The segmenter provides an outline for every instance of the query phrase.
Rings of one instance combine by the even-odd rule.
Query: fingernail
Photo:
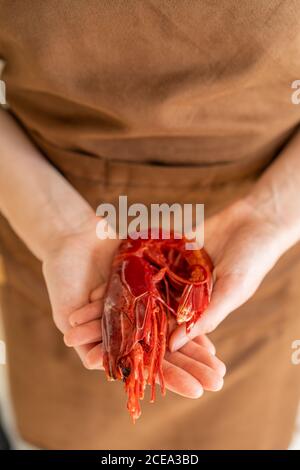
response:
[[[211,390],[211,391],[215,392],[219,391],[223,388],[224,384],[224,382],[223,378],[220,377],[219,379]]]
[[[224,382],[223,378],[221,378],[218,384],[216,389],[215,390],[215,391],[219,391],[223,388],[224,384]]]
[[[171,345],[171,349],[170,347],[171,352],[174,352],[178,350],[185,345],[188,340],[187,336],[183,336],[179,338],[177,338]]]
[[[199,390],[196,397],[194,398],[198,399],[202,397],[204,393],[203,387],[202,389],[199,389]]]
[[[71,347],[71,344],[70,344],[68,336],[65,334],[63,337],[65,345],[69,347]]]

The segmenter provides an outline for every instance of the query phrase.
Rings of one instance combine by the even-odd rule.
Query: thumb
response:
[[[247,300],[251,296],[252,292],[249,291],[248,296],[244,293],[248,290],[243,287],[247,280],[242,280],[242,275],[229,274],[218,279],[215,284],[210,304],[194,326],[188,334],[186,332],[186,326],[182,325],[174,330],[170,338],[169,347],[171,351],[175,351],[179,349],[189,341],[199,335],[210,333],[234,310]]]

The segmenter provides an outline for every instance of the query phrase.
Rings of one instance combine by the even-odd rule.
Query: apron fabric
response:
[[[102,202],[117,203],[119,195],[128,195],[128,203],[204,203],[206,218],[246,194],[299,125],[300,109],[291,103],[291,83],[296,79],[300,64],[299,27],[297,23],[297,2],[265,1],[128,1],[101,2],[95,1],[0,1],[0,56],[6,63],[2,78],[6,83],[10,110],[43,154],[87,200],[94,209]],[[1,290],[1,304],[5,328],[11,392],[19,430],[23,438],[37,447],[55,449],[276,449],[287,448],[292,435],[300,393],[300,373],[291,362],[292,344],[300,330],[298,278],[300,274],[300,249],[299,244],[287,253],[267,277],[253,298],[224,321],[211,336],[228,369],[224,389],[217,393],[207,393],[199,400],[190,400],[168,393],[153,405],[144,400],[142,418],[133,426],[128,416],[122,384],[106,382],[102,372],[85,370],[74,352],[64,346],[61,335],[54,326],[40,264],[13,232],[5,220],[0,218],[1,251],[4,260],[6,281]]]

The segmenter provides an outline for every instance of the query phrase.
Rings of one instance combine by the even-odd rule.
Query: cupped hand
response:
[[[80,308],[88,305],[91,300],[91,293],[95,298],[100,297],[108,277],[113,256],[119,244],[118,240],[99,240],[96,235],[96,226],[98,219],[91,218],[81,230],[67,236],[63,237],[47,255],[43,261],[43,271],[50,299],[54,321],[59,330],[64,334],[70,328],[69,318],[72,313]],[[83,362],[85,362],[85,356],[92,346],[86,345],[84,346],[79,346],[76,350]]]
[[[206,336],[202,335],[197,337],[191,342],[183,347],[180,351],[172,353],[167,352],[163,363],[163,370],[166,386],[170,390],[178,394],[191,398],[197,398],[201,396],[204,390],[215,391],[220,390],[223,385],[223,379],[226,370],[224,365],[215,355],[215,349],[212,343]],[[104,370],[102,363],[103,357],[101,323],[102,299],[95,301],[84,307],[74,312],[69,319],[71,327],[65,334],[64,338],[67,345],[71,347],[90,347],[85,356],[85,364],[87,368]]]
[[[96,226],[97,220],[91,220],[84,228],[75,234],[65,237],[48,253],[43,262],[43,270],[52,308],[54,321],[59,330],[64,334],[66,344],[75,348],[85,367],[89,369],[102,369],[101,323],[100,319],[102,312],[102,301],[114,254],[119,244],[119,240],[99,240],[96,236]],[[192,344],[173,354],[168,353],[164,362],[164,373],[167,387],[171,390],[185,396],[196,398],[202,395],[203,389],[212,390],[218,390],[222,387],[225,370],[224,364],[214,356],[215,351],[211,342],[203,336],[195,339]]]
[[[214,264],[214,286],[210,304],[187,336],[185,326],[176,327],[170,339],[170,350],[174,351],[179,349],[190,340],[201,334],[206,334],[212,332],[229,314],[248,300],[255,292],[265,276],[272,268],[282,253],[281,247],[280,230],[273,221],[262,216],[251,203],[246,200],[241,200],[209,219],[205,223],[205,247]]]

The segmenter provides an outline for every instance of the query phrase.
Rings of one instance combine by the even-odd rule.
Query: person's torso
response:
[[[37,0],[18,1],[0,0],[0,55],[7,62],[2,79],[6,82],[9,104],[33,137],[38,136],[50,145],[111,159],[127,161],[138,160],[150,162],[207,164],[245,159],[271,159],[299,122],[300,108],[291,102],[291,83],[300,76],[300,28],[297,1],[266,0],[240,1],[231,0],[207,2],[198,0],[170,1],[143,1],[139,0],[104,2],[89,0],[50,0],[44,3]]]

